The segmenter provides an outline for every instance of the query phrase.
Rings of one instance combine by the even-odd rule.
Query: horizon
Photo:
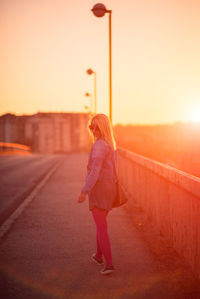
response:
[[[128,123],[121,123],[117,122],[112,124],[113,126],[114,127],[119,125],[122,126],[162,126],[183,124],[184,125],[191,125],[196,127],[200,127],[200,122],[196,121],[173,121],[175,122],[167,123]],[[29,113],[17,114],[13,112],[8,112],[1,114],[0,113],[0,118],[5,115],[9,115],[8,114],[15,116],[32,116],[40,113],[43,114],[60,114],[64,113],[80,114],[88,114],[87,112],[81,111],[38,111],[35,113]]]

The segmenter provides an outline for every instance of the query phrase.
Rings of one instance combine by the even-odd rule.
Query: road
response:
[[[55,163],[62,159],[62,155],[38,155],[18,155],[4,156],[0,156],[0,225],[7,218],[16,207],[20,203],[42,178]]]
[[[158,267],[158,263],[141,234],[133,224],[132,220],[127,214],[127,208],[122,207],[113,210],[108,217],[108,222],[112,248],[114,265],[116,269],[115,273],[109,276],[102,276],[99,272],[101,268],[92,262],[90,257],[95,250],[95,228],[91,214],[88,209],[88,203],[77,204],[77,197],[83,184],[86,172],[87,155],[83,153],[74,153],[66,156],[65,160],[50,178],[47,183],[16,221],[9,232],[3,238],[0,243],[0,298],[5,299],[66,299],[119,299],[198,299],[179,278],[179,269],[164,268],[165,270]]]

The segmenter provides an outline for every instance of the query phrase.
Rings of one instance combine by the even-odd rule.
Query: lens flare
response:
[[[200,122],[200,107],[195,107],[197,108],[193,108],[190,112],[190,116],[189,114],[190,121],[195,122]]]

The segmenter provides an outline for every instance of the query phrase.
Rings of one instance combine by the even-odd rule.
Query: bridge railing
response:
[[[129,193],[131,198],[141,207],[154,224],[157,230],[160,231],[180,255],[184,257],[186,261],[197,275],[200,279],[200,178],[188,174],[166,165],[126,150],[122,148],[118,148],[118,163],[119,179]]]
[[[11,151],[12,152],[16,151],[25,152],[31,152],[31,148],[29,146],[15,143],[0,142],[0,153]]]

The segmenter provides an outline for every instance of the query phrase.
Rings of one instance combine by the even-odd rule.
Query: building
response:
[[[0,117],[0,141],[4,142],[13,143],[17,143],[26,144],[26,140],[25,131],[26,121],[28,118],[28,116],[26,115],[21,116],[17,116],[13,114],[8,113]]]
[[[31,146],[33,152],[42,153],[65,153],[73,151],[82,151],[88,149],[88,134],[87,130],[88,114],[84,113],[38,113],[33,115],[18,116],[11,114],[6,114],[0,117],[0,141],[5,142],[13,142]]]

